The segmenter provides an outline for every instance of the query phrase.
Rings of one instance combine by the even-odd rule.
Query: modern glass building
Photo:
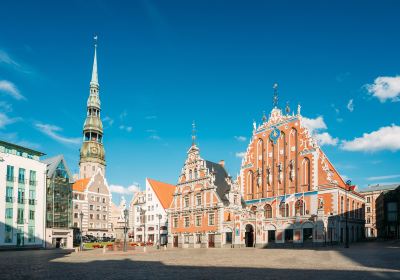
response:
[[[46,246],[52,248],[71,248],[72,246],[72,187],[73,179],[65,160],[63,156],[61,155],[44,160],[43,162],[47,164],[47,176],[46,199]]]

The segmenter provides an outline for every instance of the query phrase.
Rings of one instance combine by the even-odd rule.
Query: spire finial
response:
[[[193,121],[192,126],[192,146],[196,145],[196,126],[195,121]]]
[[[97,42],[98,36],[96,35],[95,34],[93,38],[94,40],[94,59],[93,63],[92,76],[90,84],[92,87],[92,85],[97,86],[99,85],[98,82],[97,62]]]
[[[290,112],[289,102],[287,100],[286,105],[286,106],[285,110],[288,115]]]
[[[262,120],[264,124],[267,120],[267,118],[264,110],[263,113]]]
[[[276,83],[274,83],[273,87],[274,91],[273,102],[274,107],[277,107],[278,103],[278,84]]]

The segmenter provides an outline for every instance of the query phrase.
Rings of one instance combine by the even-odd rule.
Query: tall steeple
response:
[[[105,152],[103,144],[103,125],[100,117],[101,105],[99,94],[99,88],[97,66],[97,36],[95,36],[93,69],[92,70],[92,77],[90,83],[90,93],[87,102],[87,114],[83,129],[83,143],[80,152],[80,160],[79,164],[80,168],[80,178],[88,178],[93,176],[98,169],[102,169],[103,175],[105,172]]]

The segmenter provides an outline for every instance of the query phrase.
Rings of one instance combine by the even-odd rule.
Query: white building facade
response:
[[[44,247],[45,243],[45,225],[46,171],[46,164],[40,162],[40,157],[45,154],[30,149],[2,141],[0,141],[0,247],[6,248],[21,247]]]

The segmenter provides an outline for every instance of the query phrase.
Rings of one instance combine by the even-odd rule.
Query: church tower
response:
[[[80,178],[89,178],[93,176],[99,168],[105,176],[105,152],[103,144],[103,127],[100,115],[101,108],[100,107],[99,88],[97,66],[97,36],[95,36],[94,54],[94,58],[91,82],[90,83],[90,92],[87,104],[87,114],[83,129],[83,143],[80,152],[80,160],[79,164],[80,170]]]

